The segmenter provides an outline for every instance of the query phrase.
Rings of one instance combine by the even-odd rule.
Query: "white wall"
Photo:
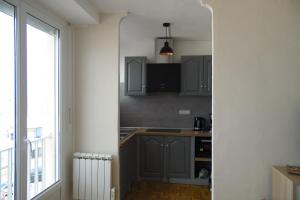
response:
[[[123,14],[109,14],[101,16],[101,21],[99,25],[90,25],[82,28],[78,28],[75,32],[75,63],[76,121],[76,136],[75,147],[76,151],[87,152],[108,153],[113,155],[113,184],[119,191],[119,162],[118,158],[119,130],[119,67],[119,24]]]
[[[61,200],[68,200],[72,199],[72,184],[73,154],[74,126],[73,128],[74,122],[72,115],[73,109],[74,109],[73,94],[74,87],[73,82],[73,64],[73,27],[67,26],[64,31],[64,35],[62,39],[63,46],[62,57],[62,64],[63,68],[61,73],[62,79],[62,106],[62,119],[63,127],[62,125],[61,148],[61,165],[62,183]]]
[[[213,185],[213,200],[259,200],[264,198],[271,199],[271,165],[284,165],[288,163],[300,163],[300,73],[300,0],[249,0],[245,1],[235,0],[205,0],[211,4],[213,11],[213,75],[213,150],[213,166],[214,170]]]
[[[174,43],[174,47],[175,53],[174,58],[174,62],[180,62],[180,58],[181,56],[190,55],[211,55],[212,53],[212,42],[210,41],[206,41],[188,40],[175,40]]]

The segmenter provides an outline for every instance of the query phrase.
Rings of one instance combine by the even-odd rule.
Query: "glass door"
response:
[[[16,16],[16,7],[4,0],[0,0],[0,200],[31,199],[45,191],[59,180],[60,176],[60,146],[59,135],[60,117],[59,113],[60,105],[59,90],[60,86],[59,77],[59,30],[39,19],[27,13],[26,9],[22,7],[17,19]],[[16,33],[17,23],[19,28],[18,35]],[[16,44],[16,36],[21,39]],[[26,138],[26,144],[22,140]],[[15,47],[20,45],[20,49]],[[26,55],[26,59],[22,58]]]
[[[15,129],[16,125],[15,116],[15,46],[15,7],[2,0],[0,0],[0,200],[14,200],[15,166]]]
[[[44,22],[28,14],[27,15],[26,33],[27,37],[26,43],[27,47],[27,136],[28,142],[27,171],[27,195],[29,199],[37,195],[59,180],[59,142],[58,138],[59,114],[59,94],[58,87],[59,83],[58,74],[58,41],[59,31],[55,28]]]

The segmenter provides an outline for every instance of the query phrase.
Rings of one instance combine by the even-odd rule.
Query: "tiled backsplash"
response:
[[[194,116],[200,116],[206,118],[208,122],[209,114],[212,112],[211,97],[182,97],[177,95],[179,94],[170,93],[152,94],[148,96],[140,97],[136,97],[124,96],[124,83],[120,83],[120,127],[155,127],[178,128],[193,128]],[[191,115],[178,115],[179,110],[191,110]]]

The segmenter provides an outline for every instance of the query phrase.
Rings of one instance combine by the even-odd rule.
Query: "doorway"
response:
[[[120,28],[120,147],[120,198],[125,200],[146,198],[151,199],[171,199],[182,198],[206,200],[211,198],[211,152],[212,96],[212,63],[211,58],[212,52],[211,13],[197,2],[189,1],[184,7],[193,4],[201,14],[197,16],[193,15],[188,17],[202,17],[200,25],[192,25],[194,29],[191,29],[191,21],[184,23],[179,20],[179,16],[169,11],[170,16],[158,17],[149,15],[149,13],[135,12],[130,13],[121,23]],[[166,65],[180,64],[180,88],[179,92],[169,91],[159,91],[151,92],[147,86],[151,77],[147,74],[149,66],[158,66],[163,67],[162,63]],[[168,40],[176,54],[164,60],[158,53],[165,41],[163,25],[164,22],[171,22],[171,36]]]

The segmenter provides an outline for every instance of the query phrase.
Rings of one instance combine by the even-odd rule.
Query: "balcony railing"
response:
[[[36,194],[40,191],[45,187],[46,164],[46,160],[44,155],[46,155],[46,143],[49,138],[36,138],[28,144],[28,156],[27,160],[28,170],[27,186],[29,190],[30,194]],[[0,187],[1,185],[0,192],[0,200],[14,200],[14,164],[15,152],[13,147],[7,149],[0,151]]]
[[[0,200],[13,200],[14,194],[14,148],[10,148],[0,151],[0,196]]]

